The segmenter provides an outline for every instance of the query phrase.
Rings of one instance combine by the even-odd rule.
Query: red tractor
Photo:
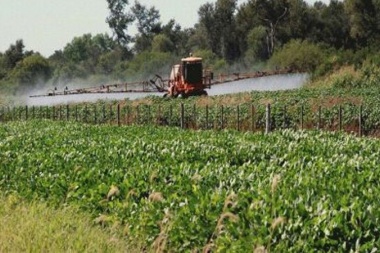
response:
[[[194,96],[207,95],[206,88],[210,88],[213,77],[213,73],[209,71],[203,69],[202,62],[202,58],[194,57],[190,56],[190,57],[181,59],[181,64],[175,65],[173,66],[171,71],[170,76],[168,83],[168,92],[163,96],[176,97],[183,97]]]

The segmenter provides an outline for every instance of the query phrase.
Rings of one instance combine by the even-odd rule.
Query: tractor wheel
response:
[[[198,94],[201,96],[208,96],[208,95],[207,91],[203,90]]]

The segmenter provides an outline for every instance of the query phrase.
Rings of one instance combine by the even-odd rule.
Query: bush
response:
[[[332,87],[337,88],[371,88],[380,86],[380,67],[376,65],[369,62],[365,62],[361,68],[355,71],[352,67],[348,67],[342,68],[333,75],[330,82]]]
[[[337,88],[353,88],[360,87],[361,81],[360,83],[356,77],[350,73],[344,73],[344,74],[336,76],[332,80],[332,87]]]
[[[361,87],[379,87],[380,85],[380,69],[379,65],[365,62],[361,70],[360,83],[361,81]]]
[[[274,53],[269,62],[270,65],[283,68],[290,68],[295,71],[306,72],[311,73],[315,71],[318,66],[322,63],[325,57],[324,50],[320,47],[316,45],[306,41],[297,40],[293,40],[288,43],[284,45],[282,49]]]

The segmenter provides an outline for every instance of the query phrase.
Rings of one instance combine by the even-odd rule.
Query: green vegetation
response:
[[[119,231],[110,232],[110,229],[101,228],[93,224],[88,214],[82,214],[77,208],[65,206],[56,209],[44,203],[37,201],[27,202],[13,194],[6,197],[0,197],[0,251],[3,252],[99,252],[125,252],[128,248]]]
[[[0,129],[0,188],[4,194],[16,193],[24,199],[42,199],[56,206],[69,205],[77,206],[96,217],[98,222],[105,225],[122,224],[128,241],[143,241],[149,249],[160,251],[180,251],[196,249],[231,250],[238,252],[246,252],[255,249],[265,249],[275,252],[326,251],[342,252],[353,251],[370,251],[380,246],[378,227],[380,193],[376,185],[380,178],[377,168],[380,155],[380,140],[353,137],[337,133],[279,131],[269,135],[249,134],[227,131],[188,131],[172,128],[94,126],[50,121],[30,121],[1,124]]]

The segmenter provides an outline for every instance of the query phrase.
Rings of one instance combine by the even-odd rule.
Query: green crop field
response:
[[[0,188],[4,195],[16,194],[26,200],[43,200],[54,206],[75,206],[92,216],[96,222],[104,226],[121,225],[127,243],[143,242],[145,250],[162,251],[200,251],[204,250],[242,252],[262,251],[281,252],[307,252],[311,251],[330,252],[376,252],[380,245],[379,221],[380,213],[380,191],[378,185],[380,178],[380,141],[376,139],[358,138],[340,133],[282,130],[267,135],[226,131],[196,131],[165,127],[88,125],[70,122],[58,122],[47,120],[33,120],[22,122],[8,122],[0,125]]]

